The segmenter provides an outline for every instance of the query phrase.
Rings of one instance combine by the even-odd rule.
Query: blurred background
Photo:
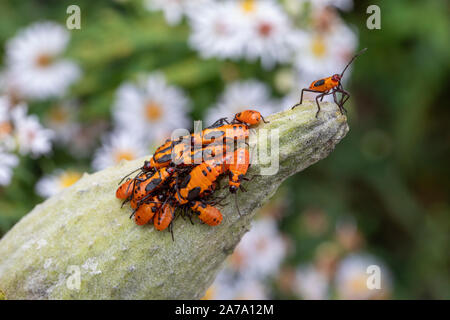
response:
[[[208,0],[24,1],[2,0],[0,4],[0,236],[4,235],[16,222],[37,204],[75,182],[86,172],[93,172],[115,164],[123,159],[133,159],[149,153],[176,128],[192,128],[192,120],[204,119],[207,125],[222,116],[231,116],[237,111],[251,107],[265,115],[287,109],[298,101],[301,89],[317,79],[339,73],[355,52],[366,46],[370,49],[355,61],[344,77],[344,87],[353,95],[347,104],[350,132],[329,157],[286,181],[274,197],[260,212],[251,231],[247,233],[206,295],[204,299],[450,299],[450,293],[450,148],[450,114],[448,93],[450,89],[450,5],[448,1],[354,1],[350,0],[218,1]],[[381,271],[381,289],[370,290],[367,286],[368,265],[377,265]],[[366,23],[372,13],[365,12],[371,4],[380,7],[381,29],[368,29]],[[73,4],[79,5],[81,21],[76,20],[77,8]],[[67,25],[77,27],[79,21],[81,29],[68,30]]]

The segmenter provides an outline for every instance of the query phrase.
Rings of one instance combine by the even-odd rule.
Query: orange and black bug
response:
[[[185,204],[191,201],[200,196],[212,186],[215,182],[220,174],[222,174],[224,170],[224,166],[222,161],[211,160],[204,162],[197,166],[188,174],[186,176],[180,185],[176,187],[177,191],[175,195],[175,199],[181,204]]]
[[[152,201],[141,204],[135,212],[133,212],[134,216],[135,222],[138,225],[143,225],[148,223],[160,209],[162,204],[156,195],[152,199]]]
[[[239,188],[243,189],[241,183],[250,165],[249,160],[249,153],[248,149],[240,147],[236,150],[234,154],[234,158],[232,163],[228,165],[229,173],[229,189],[231,193],[235,193]]]
[[[223,217],[220,211],[216,208],[208,204],[206,204],[200,201],[192,201],[194,202],[190,203],[190,208],[195,212],[196,212],[200,220],[210,226],[214,226],[218,225],[222,222],[223,218]]]
[[[160,169],[146,179],[137,184],[132,197],[132,201],[136,202],[142,200],[163,184],[169,177],[173,175],[175,171],[175,167],[165,167]]]
[[[172,158],[172,151],[174,142],[170,140],[167,140],[164,144],[157,149],[154,154],[150,161],[150,165],[154,168],[158,169],[161,168],[168,166],[171,162]]]
[[[124,200],[122,204],[122,207],[126,202],[130,201],[131,207],[134,209],[136,209],[138,205],[137,201],[133,199],[133,195],[136,187],[140,182],[144,181],[149,173],[145,173],[141,173],[137,174],[140,175],[133,178],[134,179],[129,179],[120,185],[116,192],[116,197]]]
[[[249,151],[245,148],[241,147],[236,149],[234,153],[233,161],[227,165],[229,172],[229,191],[235,194],[235,199],[236,207],[238,211],[239,215],[241,215],[237,200],[237,191],[240,187],[240,189],[245,192],[245,188],[241,184],[242,180],[247,179],[244,177],[250,165],[249,158]]]
[[[176,215],[174,215],[175,209],[171,204],[165,203],[162,208],[158,211],[154,217],[154,225],[157,230],[161,231],[166,229],[170,225]]]
[[[152,171],[153,171],[150,161],[144,161],[144,165],[128,174],[120,180],[119,185],[121,186],[117,189],[116,193],[116,197],[120,199],[127,199],[132,193],[134,189],[136,182],[140,180],[142,178],[146,176],[141,173],[148,173]],[[129,179],[123,183],[122,182],[133,173],[138,172],[136,171],[140,171],[133,179]]]
[[[134,185],[136,181],[135,179],[129,179],[119,186],[119,187],[116,191],[116,198],[125,200],[126,199],[130,196],[131,196],[134,188]]]
[[[243,124],[228,124],[230,125],[225,125],[221,127],[225,132],[225,138],[228,139],[240,140],[244,140],[249,137],[250,131],[247,125]]]
[[[355,55],[346,66],[340,75],[338,74],[312,82],[309,88],[302,89],[300,102],[293,106],[292,109],[302,104],[303,96],[304,91],[319,93],[321,93],[315,98],[318,109],[316,116],[317,117],[320,111],[319,98],[321,102],[325,96],[331,94],[333,95],[334,102],[337,104],[342,114],[345,110],[344,106],[345,102],[349,99],[350,95],[347,91],[344,90],[342,85],[341,80],[346,70],[351,63],[361,54],[367,50],[367,48],[365,48]],[[341,93],[341,98],[339,102],[336,93]]]
[[[195,151],[192,152],[191,157],[193,161],[196,161],[193,163],[201,163],[201,161],[205,161],[214,160],[222,161],[224,153],[226,150],[226,146],[223,145],[223,143],[212,143],[195,152]]]
[[[193,144],[199,145],[200,143],[205,146],[215,142],[222,142],[227,139],[244,139],[249,137],[249,130],[247,125],[238,123],[233,124],[227,124],[217,127],[204,129],[201,134],[192,134],[192,138]]]
[[[253,110],[246,110],[236,114],[233,120],[233,122],[242,123],[244,123],[250,126],[258,124],[261,120],[265,123],[268,123],[260,113],[260,112]]]

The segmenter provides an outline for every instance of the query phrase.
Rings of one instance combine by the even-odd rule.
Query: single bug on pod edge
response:
[[[261,120],[265,123],[268,123],[261,114],[260,112],[253,110],[246,110],[236,114],[233,120],[234,123],[244,123],[250,126],[258,124]]]
[[[293,109],[302,104],[304,91],[316,93],[320,93],[315,99],[318,109],[316,116],[317,119],[320,109],[319,98],[321,102],[325,96],[332,94],[334,101],[338,106],[342,115],[345,110],[344,106],[345,102],[349,99],[350,95],[347,91],[344,90],[341,81],[345,71],[349,66],[356,58],[367,50],[367,48],[364,48],[353,57],[343,70],[341,74],[335,74],[330,77],[325,78],[317,80],[312,82],[309,88],[303,88],[301,92],[301,97],[300,102],[293,106],[291,109]],[[336,93],[341,93],[342,95],[340,101],[338,101]]]

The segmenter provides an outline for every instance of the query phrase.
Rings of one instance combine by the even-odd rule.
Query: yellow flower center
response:
[[[208,288],[205,294],[201,299],[202,300],[212,300],[214,298],[215,294],[215,290],[214,286],[210,286],[212,287]]]
[[[46,54],[42,54],[38,56],[36,60],[36,65],[40,67],[47,67],[52,61],[52,57],[50,55]]]
[[[81,178],[81,173],[73,171],[65,171],[60,177],[60,184],[62,188],[66,188],[72,185],[76,182]]]
[[[243,0],[241,3],[242,10],[246,13],[249,13],[255,11],[256,7],[256,1],[254,0]]]
[[[324,41],[323,38],[318,36],[319,37],[315,37],[311,44],[311,50],[312,52],[315,56],[320,58],[324,56],[326,52],[326,46]]]
[[[145,107],[145,112],[147,119],[153,122],[154,122],[160,119],[161,118],[163,113],[160,105],[154,102],[149,102]]]
[[[50,117],[54,123],[66,123],[68,118],[68,114],[67,113],[63,108],[58,107],[51,110]]]
[[[362,293],[368,290],[367,285],[367,275],[363,274],[358,274],[360,275],[355,275],[350,281],[349,286],[353,293]]]
[[[123,150],[118,152],[117,152],[115,157],[116,159],[116,163],[118,163],[123,160],[128,160],[126,161],[134,160],[135,158],[135,154],[129,151]]]
[[[7,121],[0,123],[0,137],[8,135],[12,132],[12,125]]]

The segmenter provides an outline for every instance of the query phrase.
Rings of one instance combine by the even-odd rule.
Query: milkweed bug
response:
[[[216,208],[208,204],[204,204],[203,202],[199,201],[193,201],[193,202],[189,204],[191,209],[198,214],[199,219],[205,223],[210,226],[215,226],[221,223],[223,219],[223,217],[220,211]]]
[[[258,124],[261,120],[265,123],[268,123],[260,113],[260,112],[253,110],[246,110],[236,114],[233,120],[235,122],[245,123],[245,124],[249,125],[249,126]]]
[[[154,218],[154,225],[157,230],[161,231],[166,229],[170,225],[174,218],[174,212],[175,210],[173,206],[167,203],[163,205],[163,207],[156,214]]]
[[[119,186],[119,187],[116,191],[116,198],[121,199],[126,199],[132,194],[134,187],[135,180],[133,179],[129,179]]]
[[[138,209],[134,212],[135,223],[138,225],[144,225],[148,223],[160,209],[162,204],[158,199],[156,196],[152,198],[152,201],[141,204]]]
[[[133,196],[133,200],[139,201],[145,197],[150,194],[156,189],[162,185],[169,177],[173,175],[175,171],[175,167],[165,167],[158,170],[152,175],[143,181],[142,181],[136,185]]]
[[[231,193],[235,193],[241,186],[242,189],[241,183],[250,165],[249,160],[249,153],[248,149],[241,147],[236,150],[234,154],[234,158],[232,163],[228,165],[229,173],[229,189]]]
[[[325,96],[332,94],[334,101],[338,106],[342,115],[345,110],[344,106],[345,102],[349,99],[350,95],[347,91],[344,90],[342,85],[341,80],[346,70],[351,63],[361,54],[365,52],[368,48],[364,48],[353,57],[343,70],[341,74],[335,74],[330,77],[325,78],[312,82],[309,88],[302,89],[300,102],[293,106],[292,109],[302,104],[303,97],[304,91],[312,92],[316,93],[320,93],[315,99],[318,109],[316,115],[317,119],[320,109],[319,98],[321,102]],[[337,93],[341,93],[341,99],[339,102],[337,98]]]
[[[181,184],[177,187],[177,191],[175,195],[175,199],[181,204],[185,204],[194,199],[202,195],[202,193],[209,189],[216,180],[220,174],[222,174],[224,170],[224,166],[222,161],[211,160],[204,162],[197,166],[186,176]]]

